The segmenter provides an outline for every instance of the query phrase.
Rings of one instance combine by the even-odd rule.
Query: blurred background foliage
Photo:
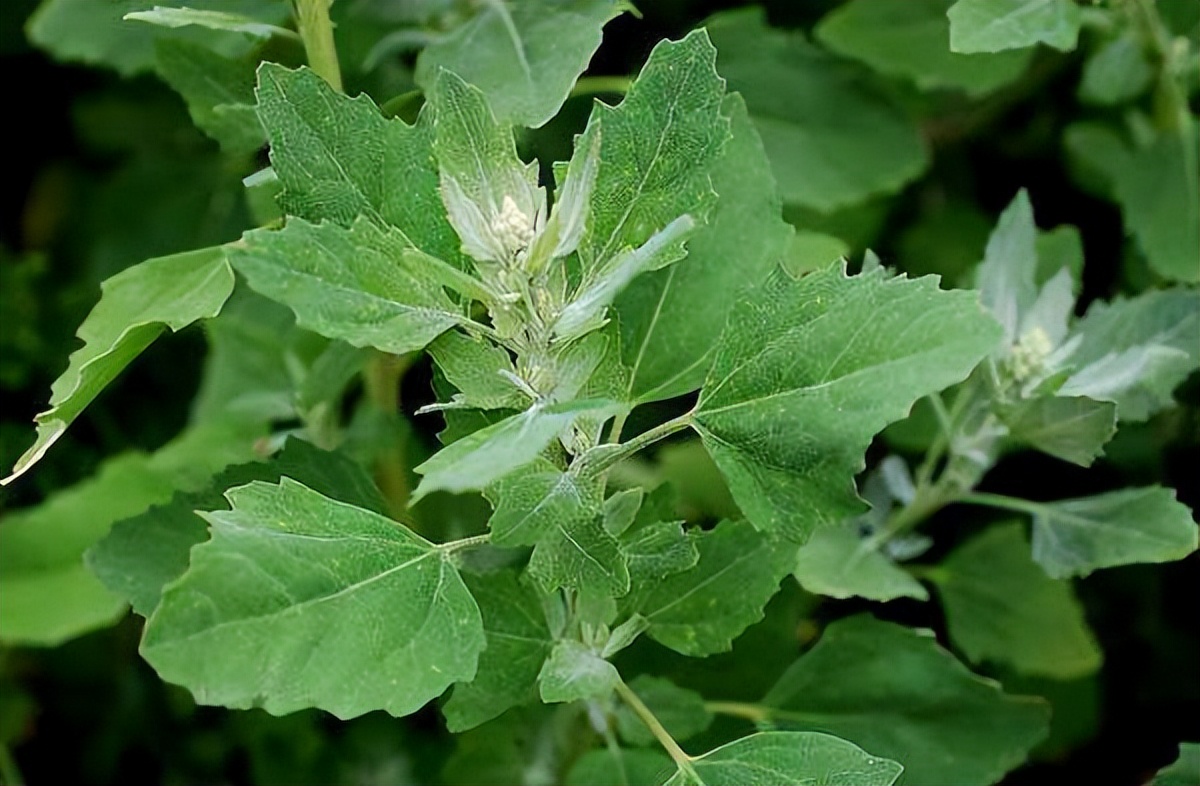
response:
[[[1139,159],[1170,126],[1159,81],[1163,68],[1179,69],[1195,110],[1200,1],[1160,0],[1157,7],[1169,40],[1191,40],[1183,59],[1146,43],[1136,23],[1089,4],[1077,49],[1061,52],[1044,46],[997,55],[980,65],[922,61],[921,39],[891,52],[854,23],[853,14],[879,3],[945,14],[942,0],[775,0],[724,17],[712,27],[723,75],[746,95],[752,114],[773,119],[760,125],[797,236],[786,264],[794,270],[844,254],[854,261],[868,248],[909,274],[939,273],[948,285],[966,285],[998,212],[1021,186],[1029,190],[1042,230],[1065,226],[1044,239],[1046,254],[1084,266],[1082,304],[1152,287],[1170,264],[1153,238],[1172,231],[1128,207],[1132,173],[1162,164],[1157,189],[1195,175],[1195,137],[1181,132],[1183,159]],[[139,4],[104,0],[24,0],[0,3],[0,62],[7,80],[6,167],[0,198],[0,463],[8,468],[30,441],[31,421],[75,344],[74,331],[97,298],[100,281],[145,258],[228,241],[271,217],[270,205],[241,183],[266,162],[260,151],[218,144],[196,128],[184,101],[155,74],[155,37],[189,44],[189,35],[113,20]],[[196,706],[184,691],[161,683],[136,654],[140,621],[127,614],[114,624],[52,647],[0,647],[0,779],[13,780],[16,767],[29,783],[300,784],[512,783],[536,765],[539,742],[488,725],[453,740],[432,707],[401,721],[376,713],[344,724],[314,711],[281,717]],[[1005,784],[1138,783],[1173,757],[1176,742],[1200,737],[1200,556],[1179,563],[1100,571],[1077,585],[1107,660],[1096,675],[1065,682],[992,672],[1009,690],[1047,695],[1055,709],[1052,733],[1032,763],[1008,776]],[[235,303],[207,332],[196,327],[155,345],[91,406],[33,474],[0,493],[0,516],[7,518],[95,475],[106,457],[161,448],[189,422],[206,361],[213,366],[194,411],[228,405],[221,384],[242,385],[250,374],[259,393],[287,386],[285,355],[311,359],[317,351],[281,317]],[[1036,499],[1084,495],[1135,484],[1164,483],[1195,509],[1200,500],[1200,381],[1193,376],[1176,394],[1182,405],[1142,424],[1124,425],[1098,466],[1085,471],[1031,452],[1010,456],[987,478],[986,489]],[[411,112],[415,54],[419,48],[470,15],[475,4],[456,0],[340,0],[333,6],[348,92],[364,91],[399,115]],[[622,657],[692,687],[717,678],[732,698],[757,696],[777,677],[759,664],[791,661],[825,623],[869,604],[811,597],[791,582],[730,653],[695,662],[642,642]],[[633,74],[658,40],[678,36],[736,2],[649,0],[609,24],[588,76]],[[689,518],[718,517],[732,504],[720,480],[693,443],[667,445],[644,470],[675,481]],[[556,119],[522,137],[523,150],[546,161],[565,159],[592,99],[572,96]],[[899,600],[873,610],[882,617],[945,630],[930,606]],[[435,444],[433,432],[402,419],[386,432],[419,454]],[[298,43],[280,41],[233,54],[297,64],[303,60]],[[580,718],[531,707],[527,727],[565,735]],[[404,412],[430,400],[428,365],[405,376]],[[236,323],[240,312],[258,327],[279,320],[256,356]],[[919,429],[895,428],[889,436],[893,449],[920,451]],[[1160,223],[1197,207],[1168,193]],[[262,417],[287,420],[266,394],[251,404]],[[42,40],[38,32],[63,19],[78,29]],[[963,536],[934,524],[941,552]],[[487,512],[464,503],[464,518]]]

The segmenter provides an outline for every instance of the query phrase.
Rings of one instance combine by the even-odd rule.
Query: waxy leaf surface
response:
[[[869,753],[850,742],[828,734],[809,732],[770,731],[757,733],[724,745],[697,758],[692,765],[699,780],[681,770],[667,782],[665,786],[775,786],[782,784],[824,784],[842,786],[890,786],[896,783],[904,767],[897,762]]]

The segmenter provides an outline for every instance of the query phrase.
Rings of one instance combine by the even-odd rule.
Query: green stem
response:
[[[1045,511],[1045,505],[1033,501],[996,494],[983,492],[970,492],[958,496],[955,501],[963,503],[985,506],[1033,515],[1039,515]]]
[[[590,461],[583,459],[587,464],[578,468],[581,473],[597,474],[605,471],[614,465],[656,442],[672,434],[692,426],[693,410],[648,430],[619,445],[605,445],[603,452],[599,453]]]
[[[463,549],[470,548],[490,543],[491,534],[489,533],[478,535],[465,538],[438,545],[437,548],[446,553],[453,553]]]
[[[377,352],[368,362],[363,372],[364,393],[369,401],[391,422],[400,415],[399,387],[401,379],[409,364],[404,358]],[[389,505],[389,512],[399,520],[406,515],[408,503],[411,495],[407,465],[398,443],[378,453],[375,464],[375,479]]]
[[[304,44],[310,67],[336,90],[342,92],[343,84],[333,34],[333,26],[328,13],[331,0],[295,0],[296,16],[301,38]]]
[[[642,701],[623,681],[618,681],[616,685],[616,692],[621,698],[633,711],[668,753],[677,766],[695,782],[703,783],[693,765],[694,758],[686,754],[670,734]]]
[[[739,702],[719,701],[706,701],[705,708],[711,713],[740,717],[756,723],[766,723],[771,721],[771,710],[760,705]]]
[[[617,94],[626,95],[633,83],[632,77],[626,76],[586,76],[580,78],[570,92],[569,97],[602,94]]]
[[[1159,69],[1156,98],[1160,128],[1172,131],[1178,131],[1185,127],[1189,113],[1187,98],[1172,70],[1172,42],[1153,0],[1132,0],[1133,11],[1142,30],[1144,39],[1153,53]]]
[[[0,744],[0,783],[3,786],[22,786],[25,782],[7,745]]]

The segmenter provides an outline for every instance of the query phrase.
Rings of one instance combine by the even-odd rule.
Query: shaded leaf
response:
[[[862,597],[878,601],[886,601],[905,596],[927,601],[929,593],[919,582],[862,538],[853,526],[837,526],[817,531],[807,543],[800,547],[793,573],[800,584],[810,592],[836,598]]]
[[[1065,51],[1075,49],[1081,21],[1080,7],[1072,0],[958,0],[947,14],[950,21],[950,48],[955,52],[967,53],[990,52],[1030,47],[1040,43]]]

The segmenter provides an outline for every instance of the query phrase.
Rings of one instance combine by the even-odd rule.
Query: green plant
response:
[[[1154,92],[1152,120],[1131,109],[1132,142],[1095,123],[1068,128],[1067,146],[1120,201],[1154,287],[1076,312],[1083,266],[1076,235],[1039,232],[1025,191],[1002,212],[977,269],[957,275],[960,290],[888,270],[869,251],[853,276],[835,240],[811,231],[795,237],[782,209],[828,211],[898,188],[928,166],[928,149],[901,111],[841,75],[827,52],[768,25],[757,11],[728,11],[677,41],[660,41],[633,80],[576,81],[620,2],[484,4],[423,49],[412,75],[422,91],[389,102],[390,118],[367,95],[346,96],[326,1],[298,0],[293,33],[282,4],[134,10],[122,25],[157,24],[156,68],[188,101],[192,118],[246,169],[265,141],[271,162],[244,180],[262,224],[233,242],[150,260],[111,277],[10,481],[31,470],[87,406],[157,335],[207,319],[214,349],[191,426],[161,451],[110,461],[98,477],[3,525],[8,583],[0,633],[7,642],[52,644],[114,620],[128,605],[147,620],[139,651],[164,680],[187,687],[199,702],[285,714],[315,706],[345,720],[375,710],[408,716],[441,696],[447,726],[465,741],[447,770],[470,783],[508,764],[495,736],[517,736],[518,776],[528,783],[992,784],[1023,762],[1048,733],[1049,704],[975,675],[927,632],[861,614],[837,620],[754,701],[682,687],[638,658],[639,636],[692,659],[728,651],[788,581],[830,598],[941,600],[949,642],[971,664],[1064,681],[1096,673],[1103,657],[1068,579],[1117,565],[1177,560],[1197,549],[1196,523],[1171,490],[1154,484],[1047,502],[978,490],[1004,454],[1031,449],[1087,468],[1122,424],[1141,422],[1175,406],[1173,392],[1199,365],[1194,123],[1186,102],[1195,49],[1161,42],[1163,21],[1148,1],[1090,10],[1113,45],[1135,35],[1147,74],[1140,90],[1097,77],[1108,43],[1086,64],[1081,93],[1108,104]],[[921,84],[984,94],[1018,78],[1035,43],[1072,49],[1084,12],[1072,3],[974,3],[852,1],[822,19],[815,35],[828,49]],[[570,92],[623,93],[614,106],[597,100],[565,163],[522,160],[517,140],[555,116]],[[684,483],[716,468],[730,496],[689,523],[653,452],[690,451]],[[963,515],[975,505],[1016,514],[949,538],[949,554],[917,529],[949,506]],[[437,400],[403,415],[399,383],[429,356]],[[30,30],[53,47],[75,41],[63,21],[71,2],[50,2]],[[880,36],[890,28],[928,37],[949,30],[950,49],[929,54]],[[1188,199],[1147,206],[1155,166],[1175,177]],[[264,39],[293,56],[300,41],[310,66],[257,64]],[[439,416],[446,423],[430,456],[413,429]],[[796,84],[815,110],[779,103],[778,84]],[[412,42],[391,36],[377,41],[370,62]],[[715,715],[753,721],[758,732],[714,724]],[[708,752],[690,755],[679,744],[695,736]],[[864,459],[882,431],[885,455]]]

